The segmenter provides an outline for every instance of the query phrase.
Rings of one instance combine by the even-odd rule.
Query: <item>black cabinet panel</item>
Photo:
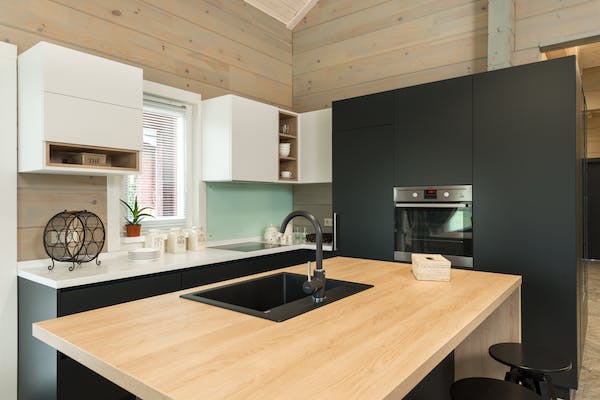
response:
[[[83,399],[90,400],[135,400],[136,397],[98,374],[69,358],[61,358],[58,362],[58,399],[63,400],[79,400]]]
[[[257,257],[200,267],[193,268],[182,271],[182,288],[185,289],[231,279],[285,267],[304,263],[315,258],[315,252],[308,250],[299,250],[297,251],[287,252],[261,257]]]
[[[481,74],[474,77],[474,164],[473,187],[474,222],[474,261],[476,269],[522,275],[522,341],[545,345],[554,350],[568,355],[575,365],[573,371],[556,377],[555,382],[562,386],[577,387],[577,316],[576,273],[581,255],[580,245],[577,241],[580,227],[577,216],[580,198],[577,191],[576,102],[575,62],[573,57],[555,60]]]
[[[587,218],[588,252],[587,257],[593,259],[600,259],[600,159],[593,159],[588,162],[587,169],[587,174],[588,182],[587,186],[588,190],[587,207]]]
[[[472,184],[472,75],[398,90],[397,113],[395,184],[400,186]]]
[[[394,230],[393,179],[394,156],[393,143],[394,129],[391,125],[341,131],[333,130],[333,209],[337,216],[336,238],[337,254],[344,256],[388,260],[393,260]]]
[[[403,400],[451,400],[450,391],[450,386],[454,383],[455,377],[454,352],[452,352],[443,360],[410,392],[405,396]]]
[[[179,271],[161,274],[134,278],[124,280],[68,289],[61,290],[59,296],[59,316],[67,315],[135,300],[176,291],[181,288],[181,275]]]
[[[395,91],[389,91],[334,102],[332,109],[333,130],[335,131],[360,128],[372,126],[385,125],[394,123]]]

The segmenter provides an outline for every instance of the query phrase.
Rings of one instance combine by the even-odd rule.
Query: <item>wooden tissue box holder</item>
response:
[[[450,281],[451,262],[439,254],[413,254],[411,255],[412,265],[412,271],[414,276],[417,280],[438,281]]]

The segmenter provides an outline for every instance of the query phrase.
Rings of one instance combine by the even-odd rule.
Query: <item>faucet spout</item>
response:
[[[308,294],[312,294],[313,302],[318,303],[322,302],[325,298],[325,288],[326,284],[325,271],[322,266],[323,260],[323,234],[321,225],[314,215],[311,214],[306,211],[299,210],[292,212],[285,217],[280,228],[280,233],[284,233],[285,230],[289,222],[296,217],[303,217],[311,223],[315,231],[316,241],[316,268],[312,280],[309,273],[309,279],[303,286],[303,290]]]

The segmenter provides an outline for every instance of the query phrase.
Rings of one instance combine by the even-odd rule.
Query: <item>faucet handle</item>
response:
[[[307,270],[308,282],[311,282],[311,261],[308,261],[307,264]]]

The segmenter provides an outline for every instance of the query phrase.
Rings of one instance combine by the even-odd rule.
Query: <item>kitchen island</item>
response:
[[[408,264],[335,257],[324,262],[328,277],[375,285],[370,289],[279,323],[180,298],[180,294],[199,290],[192,289],[67,316],[34,324],[32,335],[143,399],[205,399],[292,398],[363,399],[402,398],[451,352],[455,354],[455,375],[457,379],[467,376],[487,376],[502,377],[504,369],[487,356],[487,346],[498,341],[520,341],[520,277],[452,269],[452,282],[422,282],[414,280]],[[305,274],[306,267],[302,265],[280,270]],[[201,287],[221,286],[222,282]]]

